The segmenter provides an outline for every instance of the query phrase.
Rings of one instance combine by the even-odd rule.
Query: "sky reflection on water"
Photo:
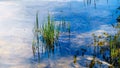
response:
[[[74,1],[70,0],[53,0],[47,1],[31,0],[27,0],[17,1],[19,0],[13,1],[9,1],[5,0],[7,1],[0,1],[0,61],[0,67],[3,68],[33,68],[40,65],[32,64],[33,63],[35,62],[33,60],[33,56],[31,47],[33,35],[32,31],[34,26],[36,10],[37,12],[39,9],[39,15],[40,23],[42,23],[47,19],[45,19],[48,13],[49,12],[53,13],[54,18],[56,21],[64,19],[71,22],[71,35],[73,36],[71,39],[71,45],[67,47],[70,48],[71,51],[76,51],[72,48],[78,48],[82,45],[83,45],[87,44],[84,42],[89,41],[90,41],[91,35],[93,33],[99,33],[106,31],[112,33],[110,32],[114,32],[114,29],[110,29],[112,28],[111,25],[112,23],[116,23],[116,19],[118,16],[117,12],[116,14],[117,9],[120,5],[118,4],[120,4],[119,0],[109,0],[108,2],[105,0],[97,0],[96,3],[96,7],[94,1],[92,0],[91,4],[87,4],[82,0],[78,0]],[[62,61],[66,59],[62,58],[63,60],[58,60],[58,65],[59,67],[59,63],[63,62],[66,64],[66,68],[71,63],[68,63],[64,61]],[[43,67],[45,67],[47,65],[44,60],[43,63]],[[70,56],[69,60],[72,62],[72,58]],[[53,60],[49,62],[54,62]],[[65,39],[67,38],[62,38]]]

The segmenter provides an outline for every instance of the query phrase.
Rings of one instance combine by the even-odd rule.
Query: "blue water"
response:
[[[81,68],[85,66],[81,62],[88,59],[85,58],[81,59],[82,57],[81,49],[87,49],[87,52],[84,54],[88,56],[86,57],[91,57],[91,55],[95,52],[92,52],[93,47],[91,41],[93,41],[92,33],[98,34],[98,35],[103,32],[114,33],[114,30],[111,25],[117,23],[116,17],[117,18],[120,14],[120,10],[116,9],[120,6],[120,0],[96,0],[94,3],[94,0],[90,0],[92,1],[87,3],[87,1],[85,0],[53,0],[55,1],[47,0],[24,0],[18,1],[19,0],[14,1],[14,0],[9,1],[7,0],[3,1],[4,0],[0,1],[0,68],[51,68],[69,68],[73,67],[74,68],[73,61],[73,56],[78,52],[79,52],[79,56],[78,63],[79,61],[78,68]],[[49,58],[48,58],[46,54],[42,56],[41,55],[41,60],[39,64],[38,61],[38,57],[34,58],[33,54],[32,53],[32,46],[33,32],[35,21],[35,16],[37,11],[39,11],[39,23],[42,24],[46,21],[48,13],[52,13],[51,14],[55,21],[59,21],[64,20],[70,22],[70,31],[71,29],[70,40],[67,35],[63,33],[59,39],[61,49],[60,51],[60,48],[56,48],[55,54]],[[102,59],[99,57],[98,57],[98,58]]]
[[[70,21],[71,25],[71,31],[76,31],[77,33],[81,33],[90,31],[95,29],[99,29],[101,25],[109,25],[116,22],[116,19],[119,14],[115,12],[119,11],[117,9],[119,6],[119,2],[117,1],[109,0],[109,2],[108,2],[104,0],[98,0],[100,1],[96,1],[96,8],[93,1],[92,0],[91,4],[86,5],[86,4],[83,3],[85,2],[80,2],[74,1],[66,3],[64,6],[62,6],[55,8],[54,12],[55,11],[56,12],[55,15],[55,20],[60,20],[64,19]]]

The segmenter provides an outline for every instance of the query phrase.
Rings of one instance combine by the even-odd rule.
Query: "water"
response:
[[[91,0],[91,2],[89,2],[82,0],[71,1],[69,0],[61,1],[57,0],[55,1],[51,1],[29,0],[30,1],[26,0],[17,1],[19,0],[13,1],[14,0],[9,1],[5,0],[7,1],[0,1],[0,61],[0,68],[44,68],[42,67],[50,68],[48,67],[57,68],[70,68],[75,66],[73,63],[73,55],[82,48],[88,48],[85,46],[91,45],[91,34],[94,33],[100,34],[102,32],[114,33],[114,30],[111,25],[117,22],[116,18],[118,17],[120,13],[117,9],[120,5],[119,6],[120,2],[119,0],[96,0],[94,3],[94,0]],[[32,53],[32,47],[33,31],[35,20],[35,16],[37,11],[39,11],[39,22],[40,24],[44,23],[45,20],[46,22],[46,17],[49,11],[53,16],[55,21],[59,21],[63,19],[70,22],[71,26],[71,38],[69,43],[68,38],[69,37],[62,37],[60,38],[61,46],[62,50],[60,54],[59,50],[54,54],[56,55],[50,58],[51,59],[45,58],[46,56],[41,57],[41,61],[39,64],[38,62],[34,57]],[[87,56],[92,53],[88,51],[93,48],[91,47],[87,52],[85,58],[79,56],[79,62],[76,66],[81,67],[79,68],[86,66],[83,64],[82,63],[90,60],[91,56]]]

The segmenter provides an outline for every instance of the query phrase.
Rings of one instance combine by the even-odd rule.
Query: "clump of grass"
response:
[[[59,35],[59,30],[58,30],[55,28],[56,26],[54,21],[51,21],[50,15],[49,13],[47,23],[44,24],[41,29],[41,34],[43,37],[44,43],[47,45],[45,47],[48,52],[52,52],[50,51],[54,52],[55,42],[57,42]]]
[[[93,68],[95,64],[95,57],[93,57],[93,58],[89,65],[89,68]]]
[[[77,55],[74,55],[73,58],[74,58],[73,63],[75,64],[77,61]]]
[[[120,23],[119,22],[115,25],[113,25],[113,29],[114,27],[117,31],[118,32],[113,35],[107,34],[109,33],[104,33],[100,36],[97,36],[93,35],[94,37],[94,44],[99,47],[101,47],[101,49],[100,49],[102,52],[109,51],[109,57],[105,57],[105,61],[106,59],[107,61],[108,62],[113,65],[113,66],[118,67],[120,66],[120,60],[119,62],[120,54]],[[103,47],[107,44],[104,43],[108,43],[106,47],[106,49],[105,51]],[[105,56],[104,53],[103,56]],[[102,42],[101,40],[102,38]]]
[[[60,20],[59,22],[56,22],[52,20],[51,19],[50,13],[49,15],[48,13],[47,22],[41,25],[41,26],[40,28],[39,23],[38,18],[39,20],[38,16],[38,12],[37,11],[36,17],[36,21],[34,29],[34,37],[32,45],[33,53],[35,57],[37,52],[38,53],[37,56],[38,54],[38,59],[41,59],[39,58],[42,53],[43,55],[43,48],[45,51],[44,55],[45,54],[49,55],[47,56],[50,57],[50,55],[54,54],[55,50],[55,46],[56,48],[58,44],[59,46],[59,38],[60,34],[64,28],[65,29],[69,32],[70,35],[70,24],[68,23],[66,24],[65,20],[64,23],[60,24]],[[39,49],[42,48],[42,50]]]

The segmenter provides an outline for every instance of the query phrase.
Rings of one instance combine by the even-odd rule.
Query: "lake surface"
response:
[[[79,61],[78,65],[75,65],[79,68],[85,67],[84,62],[90,59],[92,53],[92,45],[88,48],[87,46],[91,45],[92,37],[91,35],[94,33],[96,34],[100,34],[102,32],[114,33],[114,29],[112,28],[111,24],[115,24],[117,22],[116,18],[120,15],[120,11],[116,8],[120,7],[120,0],[88,0],[90,1],[84,0],[55,0],[48,0],[44,1],[38,0],[20,0],[22,1],[16,0],[17,1],[11,0],[1,0],[0,3],[0,68],[73,68],[75,67],[73,63],[73,55],[77,52],[75,51],[80,51],[80,48],[86,48],[87,52],[85,54],[85,58],[81,57],[81,52],[79,55]],[[59,49],[55,52],[55,56],[53,56],[48,59],[46,56],[47,55],[41,56],[41,60],[39,63],[37,57],[33,57],[32,47],[33,33],[34,25],[36,21],[35,16],[36,18],[36,14],[37,10],[39,13],[39,23],[42,24],[46,21],[48,13],[51,13],[55,21],[59,21],[64,19],[65,21],[69,21],[71,26],[71,36],[69,41],[67,36],[63,36],[66,34],[62,34],[59,40],[61,45],[61,53]],[[102,65],[106,67],[106,64]]]

